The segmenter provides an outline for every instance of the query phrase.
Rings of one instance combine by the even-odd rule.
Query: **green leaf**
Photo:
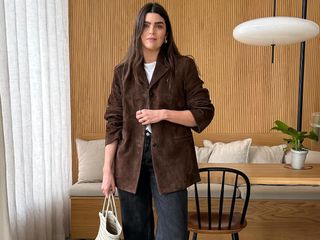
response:
[[[305,137],[313,140],[318,141],[319,139],[318,135],[313,131],[313,130],[308,133],[310,134]]]
[[[298,131],[294,128],[290,127],[286,124],[279,120],[274,121],[275,125],[275,126],[270,129],[272,130],[281,131],[281,132],[290,136],[292,138],[286,138],[282,139],[288,144],[288,149],[289,147],[298,151],[302,151],[305,147],[306,150],[306,147],[302,144],[305,138],[308,138],[317,141],[319,140],[319,136],[313,131],[310,131],[308,135],[307,133],[309,132],[303,131]]]
[[[279,120],[276,120],[275,123],[278,127],[286,129],[288,128],[288,125],[283,122]]]
[[[276,126],[272,128],[271,129],[271,130],[275,130],[280,131],[285,134],[292,135],[290,136],[295,136],[296,132],[296,130],[292,128],[291,129],[283,122],[279,120],[276,120],[275,122]]]
[[[279,120],[276,120],[275,122],[276,126],[280,129],[278,130],[288,130],[289,126],[288,128],[288,125],[287,125],[283,122]]]
[[[289,126],[288,131],[292,136],[296,136],[300,133],[298,131],[291,127],[290,128]]]
[[[302,142],[303,141],[305,137],[304,134],[303,134],[299,132],[298,134],[297,132],[296,139]]]

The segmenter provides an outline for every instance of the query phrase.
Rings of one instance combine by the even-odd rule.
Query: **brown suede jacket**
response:
[[[122,81],[123,65],[116,67],[114,73],[114,77],[105,117],[107,121],[106,145],[118,139],[118,146],[114,164],[114,174],[117,188],[134,193],[136,192],[140,171],[143,149],[145,128],[136,120],[136,110],[146,109],[190,110],[195,119],[197,126],[192,129],[199,133],[208,126],[214,116],[214,107],[211,103],[208,90],[203,87],[203,81],[199,78],[196,66],[193,60],[188,57],[175,57],[175,78],[170,80],[168,63],[163,56],[159,54],[153,76],[149,85],[143,66],[138,70],[140,78],[135,80],[133,76],[125,81]],[[200,180],[191,128],[181,125],[165,121],[152,124],[152,159],[159,192],[163,194],[184,189]]]

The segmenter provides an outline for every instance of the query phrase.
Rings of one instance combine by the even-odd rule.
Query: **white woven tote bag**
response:
[[[114,197],[112,193],[107,197],[109,198],[105,197],[102,210],[99,214],[100,222],[99,231],[95,240],[119,240],[122,230],[122,228],[118,220]],[[108,202],[107,207],[105,210],[106,199],[108,199]],[[108,210],[110,206],[111,210]]]

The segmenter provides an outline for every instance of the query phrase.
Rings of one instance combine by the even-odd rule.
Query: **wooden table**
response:
[[[251,184],[272,184],[279,185],[283,184],[290,185],[320,185],[320,164],[314,164],[306,165],[306,167],[311,166],[313,167],[311,169],[301,170],[296,170],[290,169],[285,167],[285,164],[238,164],[228,163],[224,164],[216,163],[218,164],[208,163],[200,163],[198,168],[205,167],[228,167],[238,169],[245,173],[249,177]]]

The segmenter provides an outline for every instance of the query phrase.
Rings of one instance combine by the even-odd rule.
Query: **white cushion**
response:
[[[248,160],[249,148],[253,139],[249,138],[243,140],[235,141],[228,143],[224,143],[220,142],[212,143],[212,142],[208,140],[204,140],[203,143],[205,147],[210,147],[212,148],[212,152],[209,159],[208,163],[247,163]]]
[[[305,163],[308,164],[317,163],[315,164],[320,164],[320,152],[318,151],[313,151],[309,150],[307,155],[306,158]],[[291,151],[288,151],[285,156],[285,163],[291,163]]]
[[[210,147],[201,147],[195,146],[196,155],[197,159],[198,162],[207,163],[211,154],[213,149]]]
[[[88,141],[80,139],[76,139],[77,150],[78,158],[78,183],[87,182],[102,182],[103,173],[104,157],[105,141],[104,139],[94,140]]]
[[[249,150],[249,155],[248,162],[251,163],[282,163],[284,156],[284,151],[283,149],[287,147],[286,143],[281,145],[275,146],[251,146]]]
[[[104,196],[101,189],[101,183],[80,183],[78,182],[74,184],[69,188],[69,196],[72,197],[78,196],[95,197],[102,197]],[[221,184],[211,184],[211,193],[212,197],[220,197],[221,188]],[[198,191],[199,197],[207,197],[207,184],[198,184]],[[229,198],[233,197],[233,191],[234,187],[229,185],[225,185],[224,193],[224,197]],[[194,185],[191,185],[191,186],[187,188],[188,192],[188,197],[195,197],[194,189]],[[240,197],[240,192],[237,187],[236,196],[236,197]],[[118,192],[116,187],[115,197],[116,196],[118,196]]]
[[[104,195],[102,192],[101,187],[101,183],[80,183],[78,182],[74,184],[69,188],[69,197],[76,196],[95,197],[103,197]],[[117,187],[116,189],[115,196],[118,196]]]
[[[257,199],[293,199],[298,200],[296,199],[307,200],[320,200],[320,186],[316,186],[288,185],[251,185],[250,200]],[[246,189],[243,187],[239,187],[241,194],[241,198],[245,198],[246,194]]]
[[[101,183],[74,183],[69,189],[69,196],[90,196],[104,196],[101,189]]]
[[[220,197],[221,189],[221,184],[212,183],[210,184],[211,196],[215,198],[216,198]],[[200,198],[205,197],[207,197],[208,189],[207,190],[208,186],[206,183],[199,183],[201,184],[197,184],[198,195]],[[234,186],[229,185],[225,185],[224,188],[224,197],[227,198],[232,198],[233,196]],[[195,197],[195,189],[194,185],[191,185],[191,186],[187,188],[188,193],[188,197]],[[236,188],[236,196],[237,198],[240,197],[240,192],[238,188]]]

